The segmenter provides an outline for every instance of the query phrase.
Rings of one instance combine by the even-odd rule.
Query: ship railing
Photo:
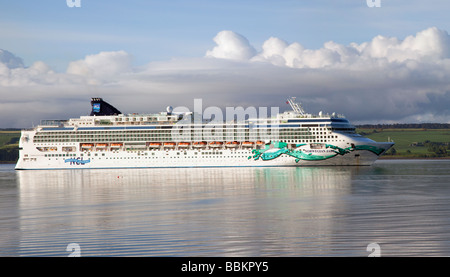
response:
[[[40,123],[41,126],[63,126],[69,121],[67,120],[41,120]]]
[[[294,117],[297,118],[324,118],[322,117],[331,118],[347,118],[344,115],[340,114],[332,114],[325,113],[321,114],[314,114],[298,115]]]

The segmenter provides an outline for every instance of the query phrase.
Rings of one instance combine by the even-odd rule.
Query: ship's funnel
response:
[[[120,111],[113,106],[106,102],[101,98],[92,98],[91,101],[92,108],[90,116],[98,116],[117,115],[122,114]]]

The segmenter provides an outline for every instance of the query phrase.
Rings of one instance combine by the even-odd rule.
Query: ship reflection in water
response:
[[[83,256],[126,255],[217,255],[287,255],[308,254],[310,249],[302,249],[302,241],[317,238],[316,250],[329,247],[326,241],[321,242],[321,237],[332,228],[329,218],[341,208],[339,199],[350,191],[351,170],[342,168],[231,168],[181,169],[84,170],[42,171],[19,171],[22,224],[21,229],[23,235],[21,245],[24,255],[32,255],[36,239],[48,241],[48,254],[55,255],[69,243],[79,243]]]
[[[367,167],[218,168],[186,168],[166,169],[18,171],[20,223],[20,239],[19,256],[67,256],[66,247],[73,242],[80,246],[82,256],[368,256],[366,246],[373,242],[381,244],[384,255],[409,255],[417,252],[401,252],[406,248],[401,240],[416,241],[423,247],[434,245],[433,254],[442,253],[435,249],[441,239],[436,242],[428,229],[422,232],[418,228],[432,228],[433,220],[443,222],[441,216],[434,217],[428,212],[425,222],[413,220],[412,216],[420,216],[420,212],[411,207],[411,202],[421,197],[420,193],[409,196],[385,178],[391,174],[390,165]],[[441,228],[449,227],[447,219],[443,227],[436,227],[435,232],[442,234]],[[440,204],[433,199],[429,199],[436,206]],[[413,234],[415,238],[408,237],[409,232]]]

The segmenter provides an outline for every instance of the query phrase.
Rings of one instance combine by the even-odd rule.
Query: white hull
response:
[[[377,160],[379,156],[372,152],[365,150],[357,150],[341,155],[337,154],[332,157],[321,160],[308,160],[298,159],[286,154],[281,154],[277,157],[271,160],[264,160],[261,158],[255,158],[255,153],[250,149],[239,149],[235,150],[221,149],[186,150],[178,149],[174,150],[120,151],[78,152],[67,158],[64,153],[55,153],[53,157],[46,157],[42,153],[28,154],[27,158],[20,157],[16,167],[17,170],[34,169],[90,169],[113,168],[154,168],[177,167],[264,167],[287,166],[364,166],[371,165]],[[391,145],[386,145],[387,149]]]

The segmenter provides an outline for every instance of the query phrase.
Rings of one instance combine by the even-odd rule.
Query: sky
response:
[[[0,128],[28,128],[39,124],[41,119],[64,119],[90,114],[90,97],[101,97],[124,113],[149,113],[163,111],[168,106],[193,108],[194,99],[202,99],[203,107],[279,107],[281,111],[289,109],[285,102],[287,97],[296,96],[308,113],[335,112],[345,115],[352,123],[410,123],[429,122],[450,123],[450,22],[448,18],[450,2],[443,0],[280,0],[276,1],[258,0],[188,0],[153,1],[81,0],[4,1],[0,5]],[[68,7],[78,1],[80,6]]]

